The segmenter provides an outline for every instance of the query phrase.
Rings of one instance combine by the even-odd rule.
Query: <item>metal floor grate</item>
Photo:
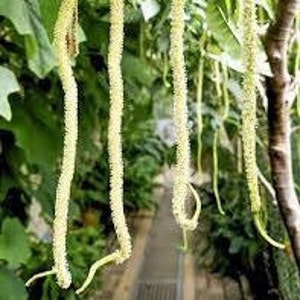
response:
[[[138,300],[175,300],[176,298],[176,283],[161,283],[145,282],[141,282],[138,287],[138,289],[137,294],[135,299]]]

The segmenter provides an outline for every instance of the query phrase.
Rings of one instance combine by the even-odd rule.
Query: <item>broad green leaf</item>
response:
[[[24,228],[18,219],[14,218],[6,218],[2,224],[2,231],[0,237],[0,258],[8,262],[11,266],[16,267],[20,265],[21,263],[25,263],[30,256],[30,250],[27,236]]]
[[[216,1],[209,1],[206,9],[206,13],[208,29],[218,43],[220,48],[224,50],[227,53],[234,57],[239,57],[241,53],[241,49],[239,39],[236,31],[230,23],[226,20],[223,12],[219,6],[217,5]]]
[[[55,65],[55,59],[52,47],[48,38],[47,33],[41,21],[41,16],[39,6],[37,0],[28,0],[27,4],[29,17],[32,30],[31,35],[25,37],[26,52],[27,54],[29,67],[39,78],[43,78],[52,70]]]
[[[61,1],[62,0],[50,0],[52,1],[46,0],[39,0],[39,2],[41,14],[45,28],[47,31],[50,41],[54,40],[53,39],[53,33],[55,24],[59,9]]]
[[[24,300],[28,299],[28,296],[25,287],[24,283],[12,272],[8,270],[4,267],[0,267],[0,299],[11,300]]]
[[[30,22],[30,18],[28,12],[28,8],[26,2],[23,0],[1,0],[0,3],[0,15],[1,15],[7,18],[12,22],[18,33],[22,34],[20,35],[32,34],[32,30]]]
[[[43,98],[26,98],[26,101],[18,103],[12,103],[13,116],[11,122],[0,122],[0,128],[2,129],[11,130],[14,134],[16,138],[16,144],[25,151],[28,162],[34,164],[44,164],[53,167],[60,152],[63,133],[63,130],[58,128],[58,122],[57,118],[49,108],[49,107]],[[38,97],[42,97],[39,94]]]
[[[42,19],[39,6],[38,0],[1,0],[0,5],[0,14],[7,18],[12,22],[18,33],[25,36],[25,41],[26,51],[29,68],[40,78],[44,78],[55,66],[55,60],[52,47],[48,38],[46,30],[42,23]]]
[[[0,115],[3,116],[6,120],[10,121],[12,116],[11,111],[10,105],[8,101],[8,98],[9,94],[16,92],[20,90],[17,80],[13,72],[8,69],[1,66],[0,67]]]

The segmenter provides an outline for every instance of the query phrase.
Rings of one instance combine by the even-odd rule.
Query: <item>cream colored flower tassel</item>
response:
[[[98,268],[109,262],[114,262],[118,264],[123,262],[129,258],[131,254],[131,241],[125,218],[123,204],[123,164],[122,160],[121,129],[123,106],[123,84],[121,72],[121,65],[123,42],[123,18],[124,4],[123,0],[111,0],[111,18],[110,41],[109,49],[108,64],[110,87],[110,115],[108,133],[108,146],[111,176],[110,181],[110,204],[112,212],[112,217],[118,240],[120,244],[120,249],[94,263],[90,269],[89,273],[84,283],[75,293],[80,294],[91,282]]]
[[[77,0],[62,0],[54,31],[54,45],[58,66],[58,71],[62,84],[65,95],[64,103],[65,131],[63,155],[61,173],[59,179],[56,193],[55,214],[53,225],[53,246],[54,266],[52,270],[41,273],[34,276],[25,284],[28,286],[38,278],[52,274],[56,274],[58,283],[62,288],[68,288],[72,281],[67,259],[66,246],[67,222],[71,183],[73,178],[75,165],[77,134],[77,101],[78,103],[77,86],[73,74],[70,60],[71,56],[77,55],[77,31],[73,29],[77,26]]]
[[[255,126],[257,121],[256,118],[256,75],[257,69],[256,64],[257,52],[257,48],[256,19],[255,0],[244,0],[243,7],[243,26],[244,42],[243,46],[244,64],[245,70],[243,86],[243,97],[244,99],[242,116],[243,124],[242,128],[243,138],[243,149],[248,186],[250,195],[251,207],[256,227],[264,239],[272,245],[279,248],[284,248],[284,245],[275,241],[270,237],[268,235],[261,221],[261,217],[262,205],[259,191],[257,175],[256,156],[256,137]]]
[[[183,230],[185,238],[186,230],[194,230],[197,226],[201,206],[199,196],[189,183],[190,179],[190,150],[188,126],[187,93],[187,82],[184,57],[184,40],[183,36],[184,32],[184,11],[186,0],[172,0],[171,17],[171,64],[173,71],[174,105],[173,110],[173,117],[176,129],[177,149],[177,162],[175,172],[174,190],[173,199],[173,211],[177,222]],[[196,210],[192,218],[189,219],[185,210],[185,201],[188,195],[188,190],[190,186],[193,195],[196,201]]]

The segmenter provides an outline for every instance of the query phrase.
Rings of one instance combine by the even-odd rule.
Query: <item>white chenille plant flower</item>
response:
[[[84,283],[76,292],[78,294],[85,290],[92,280],[98,268],[109,262],[122,263],[130,257],[132,249],[131,240],[125,218],[123,203],[123,166],[122,155],[121,132],[123,105],[123,84],[121,68],[121,63],[123,47],[124,29],[124,0],[110,0],[111,13],[110,20],[111,20],[109,52],[108,57],[108,65],[110,89],[110,111],[108,133],[108,147],[110,167],[110,203],[112,214],[112,218],[117,236],[121,248],[117,250],[94,263],[91,267],[88,275]]]
[[[243,150],[245,165],[246,176],[247,180],[251,205],[251,209],[256,227],[258,231],[264,239],[272,245],[282,249],[286,247],[284,245],[273,240],[268,234],[261,221],[261,215],[262,205],[259,191],[256,160],[256,137],[255,126],[257,121],[256,118],[256,104],[257,60],[257,39],[258,39],[256,30],[257,28],[255,0],[243,0],[243,58],[245,70],[243,85],[243,99],[242,124],[243,146]]]
[[[54,265],[52,270],[37,274],[27,281],[26,286],[30,285],[36,279],[52,274],[56,274],[58,285],[63,288],[68,288],[72,281],[67,259],[66,244],[67,226],[70,192],[71,184],[73,177],[75,166],[76,150],[78,126],[77,116],[78,98],[77,87],[75,79],[73,75],[71,64],[71,56],[74,56],[78,53],[73,49],[77,49],[77,31],[73,29],[77,26],[77,0],[62,0],[54,30],[54,46],[57,62],[59,74],[64,92],[64,113],[65,131],[63,153],[61,172],[58,182],[56,193],[55,214],[53,225],[53,249]]]
[[[171,17],[171,63],[173,74],[174,98],[173,115],[176,132],[177,156],[177,162],[175,172],[173,199],[173,212],[177,222],[183,230],[185,238],[187,230],[194,230],[197,226],[201,207],[200,200],[197,193],[189,183],[190,179],[190,149],[188,123],[187,92],[187,82],[184,55],[184,33],[185,17],[184,10],[186,2],[185,0],[172,0]],[[189,187],[196,201],[196,210],[192,218],[189,219],[185,210],[185,202],[188,195],[188,191]]]

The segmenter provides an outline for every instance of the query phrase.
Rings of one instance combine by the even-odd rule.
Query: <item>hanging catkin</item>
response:
[[[108,65],[110,88],[110,110],[108,134],[108,146],[110,166],[110,204],[112,213],[112,217],[118,240],[120,244],[120,249],[94,263],[91,267],[88,275],[84,283],[75,293],[80,294],[91,282],[97,269],[107,263],[114,262],[118,264],[123,262],[129,258],[131,254],[131,240],[125,218],[123,204],[123,164],[122,157],[121,130],[123,106],[123,83],[121,71],[121,64],[123,44],[123,35],[124,4],[123,0],[110,0],[111,12],[111,17],[110,40],[108,60]]]
[[[187,230],[193,230],[197,227],[198,219],[200,212],[200,201],[198,195],[189,183],[190,179],[190,150],[188,124],[187,93],[187,82],[184,57],[184,11],[186,0],[172,0],[171,17],[171,64],[173,72],[174,101],[173,112],[173,117],[176,129],[177,157],[177,162],[175,172],[173,199],[173,212],[177,222],[184,231],[184,237]],[[189,219],[185,210],[185,201],[188,195],[188,190],[190,186],[193,195],[196,201],[196,210],[192,218]]]
[[[250,195],[251,207],[255,224],[259,232],[265,240],[274,246],[280,248],[284,248],[284,245],[277,242],[269,237],[261,221],[261,217],[262,205],[259,191],[257,175],[256,156],[256,136],[255,127],[257,122],[256,117],[256,64],[257,52],[256,17],[255,0],[244,0],[243,7],[243,34],[244,38],[243,49],[244,65],[245,71],[243,85],[243,97],[244,99],[242,116],[243,124],[242,128],[243,140],[243,149],[248,186]]]
[[[77,86],[73,74],[70,59],[78,53],[77,36],[77,31],[73,28],[77,28],[77,0],[63,0],[61,4],[54,30],[54,48],[56,56],[59,74],[64,92],[64,116],[65,130],[63,154],[61,172],[58,182],[56,193],[55,214],[53,225],[53,249],[54,265],[52,270],[37,274],[30,279],[26,284],[27,286],[37,279],[52,274],[56,274],[58,285],[63,288],[67,288],[71,285],[72,280],[67,259],[66,245],[67,225],[69,201],[71,184],[73,177],[75,167],[76,149],[78,125],[77,122],[77,108],[78,104]],[[67,42],[71,39],[72,42]]]
[[[56,195],[55,213],[55,217],[53,225],[53,245],[54,267],[59,285],[63,288],[67,288],[71,283],[71,274],[70,274],[67,260],[66,247],[67,220],[68,214],[68,206],[70,195],[70,190],[75,168],[77,133],[78,129],[77,118],[77,109],[78,103],[77,86],[73,74],[71,64],[70,57],[78,53],[73,51],[77,46],[77,36],[75,36],[72,29],[71,33],[73,44],[72,48],[68,48],[67,37],[70,31],[70,28],[74,28],[74,16],[77,10],[77,0],[64,0],[61,5],[57,21],[55,25],[54,34],[54,43],[58,65],[58,70],[65,95],[64,103],[65,125],[65,131],[63,157],[61,174],[59,178]],[[77,27],[77,21],[75,26]]]

